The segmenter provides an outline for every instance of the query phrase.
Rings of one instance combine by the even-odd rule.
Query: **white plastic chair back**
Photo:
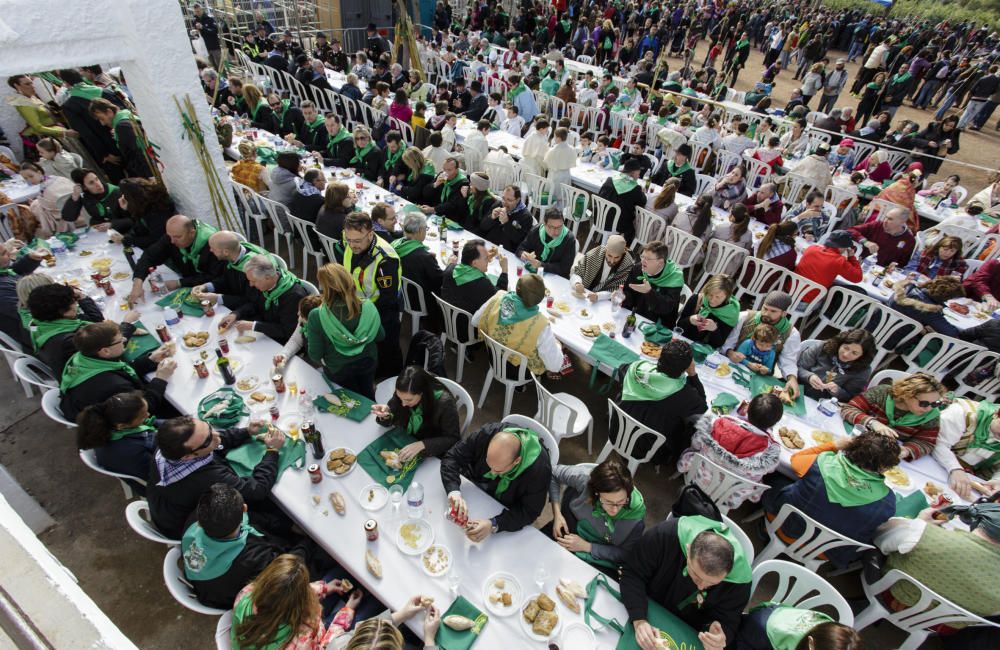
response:
[[[908,368],[914,372],[921,371],[940,378],[950,374],[963,375],[972,369],[972,363],[980,353],[987,349],[977,344],[949,337],[932,331],[920,337],[919,341],[913,349],[901,355]],[[918,360],[921,354],[927,349],[938,349],[925,363],[921,364]]]
[[[899,208],[909,215],[911,211],[904,206],[884,199],[875,198],[869,203],[864,210],[859,220],[861,222],[866,221],[873,212],[877,212],[879,221],[883,218],[888,211]]]
[[[721,178],[733,168],[743,163],[743,157],[739,154],[735,152],[723,149],[720,149],[715,152],[717,162],[715,176],[716,179]]]
[[[556,96],[548,96],[548,115],[554,120],[559,120],[566,114],[565,101]]]
[[[761,185],[771,181],[772,172],[769,165],[761,161],[744,154],[743,159],[746,169],[746,183],[748,190],[754,190],[759,189]]]
[[[584,126],[586,115],[586,107],[578,103],[569,103],[566,108],[568,112],[567,116],[571,121],[570,129],[579,133]]]
[[[861,162],[866,159],[877,150],[877,145],[869,144],[859,141],[855,141],[854,152],[854,165],[856,166]]]
[[[322,246],[326,255],[326,262],[336,262],[336,255],[335,246],[340,243],[338,240],[330,236],[324,234],[314,229],[314,231]]]
[[[794,173],[789,173],[785,178],[785,182],[782,188],[781,195],[782,202],[786,208],[790,210],[801,202],[813,185],[810,179]]]
[[[668,258],[684,269],[691,269],[699,258],[703,243],[701,239],[674,226],[666,226],[662,241],[668,246]]]
[[[609,439],[597,458],[598,463],[603,462],[610,454],[613,449],[627,460],[629,471],[634,477],[640,465],[652,459],[660,448],[666,441],[665,436],[647,427],[625,412],[612,400],[608,398],[609,422]],[[644,455],[640,457],[634,456],[636,446],[639,441],[652,436],[652,442]],[[615,432],[612,440],[611,432]]]
[[[267,218],[260,201],[263,197],[251,188],[231,179],[237,201],[242,213],[241,221],[245,232],[250,233],[251,229],[250,225],[251,221],[256,223],[257,241],[264,245],[263,223]]]
[[[743,261],[743,265],[737,277],[735,295],[739,299],[746,295],[752,296],[754,305],[758,305],[771,290],[780,288],[791,297],[791,306],[787,312],[789,321],[794,324],[821,305],[827,289],[817,282],[808,279],[775,264],[754,257],[746,256]],[[814,299],[809,303],[803,301],[803,297],[815,291]]]
[[[545,387],[539,378],[533,376],[538,400],[538,409],[534,418],[547,427],[559,440],[581,434],[585,429],[588,433],[588,455],[592,453],[592,447],[593,419],[587,406],[582,400],[566,393],[554,394]]]
[[[807,133],[807,147],[810,152],[814,150],[821,143],[829,144],[831,138],[830,134],[810,129]]]
[[[411,331],[414,335],[420,328],[420,321],[422,317],[428,316],[429,313],[423,289],[420,285],[405,277],[402,277],[402,291],[404,310],[411,318]]]
[[[971,254],[965,252],[966,258],[978,258],[988,251],[983,261],[988,261],[994,259],[1000,258],[1000,234],[986,234],[981,237],[979,245]]]
[[[690,162],[691,166],[698,174],[705,170],[711,157],[712,150],[710,144],[689,139],[688,143],[692,151]]]
[[[588,65],[592,64],[592,56],[586,55],[579,55],[575,58],[577,62]]]
[[[995,374],[1000,366],[1000,354],[987,350],[979,353],[969,365],[969,370],[990,367],[994,367],[994,372],[991,378],[978,382],[973,386],[968,383],[969,372],[961,373],[954,378],[959,382],[955,390],[956,395],[979,399],[983,396],[991,396],[994,400],[1000,393],[1000,378]]]
[[[705,259],[706,261],[701,276],[693,290],[696,294],[711,276],[726,272],[730,267],[741,267],[743,259],[748,255],[747,250],[739,245],[716,238],[711,238],[708,243]]]
[[[545,447],[548,453],[551,465],[554,469],[558,463],[559,457],[559,450],[558,441],[549,429],[540,422],[532,418],[518,414],[509,414],[504,417],[501,424],[515,427],[528,429],[537,433],[540,440]]]
[[[148,502],[144,500],[137,500],[129,503],[126,508],[125,513],[126,519],[131,528],[139,535],[151,541],[171,546],[176,546],[180,544],[180,540],[168,538],[160,532],[152,522],[150,514]]]
[[[659,145],[659,141],[657,138],[658,131],[664,126],[656,119],[651,119],[646,120],[645,127],[645,135],[646,147],[645,151],[648,153],[654,153]]]
[[[281,254],[279,237],[284,237],[288,251],[288,263],[290,267],[295,267],[295,248],[292,244],[293,236],[290,220],[290,213],[285,205],[265,197],[260,197],[260,202],[274,228],[274,248],[272,252],[279,255]]]
[[[217,609],[203,605],[198,601],[192,586],[185,578],[180,564],[183,560],[180,546],[173,546],[168,550],[163,563],[163,576],[167,589],[177,602],[184,607],[197,613],[212,616],[221,616],[226,610]]]
[[[114,472],[103,468],[98,462],[94,450],[79,450],[79,455],[82,461],[91,469],[98,473],[103,474],[118,479],[124,493],[126,500],[132,499],[135,495],[131,486],[127,481],[133,481],[143,485],[147,484],[144,480],[125,474]]]
[[[41,404],[43,412],[51,419],[66,426],[68,428],[75,428],[77,425],[63,416],[60,406],[60,390],[57,388],[53,388],[46,391],[42,394]]]
[[[897,380],[905,378],[910,375],[908,373],[903,371],[890,369],[884,369],[875,373],[869,380],[867,386],[872,387],[880,385],[884,383],[891,383]]]
[[[953,189],[953,193],[957,195],[957,199],[956,204],[960,205],[964,202],[968,195],[968,190],[964,186],[958,185]]]
[[[862,543],[834,531],[816,521],[789,503],[783,504],[774,520],[765,522],[770,541],[758,557],[758,562],[773,559],[780,555],[784,554],[814,573],[828,560],[823,555],[834,549],[843,548],[852,548],[861,551],[874,550],[872,545]],[[785,521],[793,514],[803,522],[804,526],[803,532],[791,543],[787,544],[778,536],[777,532]]]
[[[495,193],[501,193],[509,185],[513,184],[515,180],[515,170],[511,165],[487,161],[482,162],[483,171],[489,176],[489,189]]]
[[[317,287],[309,281],[302,279],[298,280],[302,286],[306,289],[308,295],[319,295],[319,291]]]
[[[23,348],[20,343],[12,338],[4,332],[0,332],[0,351],[4,356],[10,369],[13,378],[18,379],[15,369],[15,362],[21,358],[32,358]]]
[[[653,241],[659,241],[664,239],[664,233],[667,228],[666,219],[645,208],[636,207],[635,222],[634,220],[635,234],[631,243],[633,250],[639,248]]]
[[[706,193],[710,193],[716,182],[715,178],[709,175],[698,173],[696,177],[697,184],[695,193],[695,197],[699,196]]]
[[[389,122],[390,128],[399,131],[402,137],[404,143],[408,146],[412,146],[414,141],[414,132],[411,125],[394,117],[390,117]],[[468,152],[466,152],[466,156],[468,156]]]
[[[556,205],[557,199],[554,195],[551,182],[546,178],[530,172],[523,172],[521,175],[521,182],[525,185],[530,202],[529,205],[531,210],[537,211],[537,219],[541,224],[543,221],[543,215],[547,209]],[[543,194],[545,199],[543,202]]]
[[[328,113],[336,113],[338,108],[334,93],[326,89],[314,88],[313,99],[320,113],[324,115]]]
[[[468,392],[458,383],[445,377],[436,377],[449,391],[455,397],[459,410],[459,414],[462,419],[462,425],[460,431],[463,438],[470,432],[469,428],[474,416],[475,407],[472,399]],[[463,407],[465,411],[464,418],[461,414]]]
[[[721,513],[725,514],[753,497],[758,497],[770,487],[766,485],[753,481],[730,471],[698,452],[694,452],[687,470],[684,475],[685,484],[696,484],[714,501],[719,508]],[[707,474],[708,479],[700,479],[701,474]],[[740,500],[736,503],[732,503],[736,499]]]
[[[58,382],[44,363],[34,358],[25,356],[15,360],[13,368],[15,374],[24,389],[26,396],[30,398],[33,394],[32,385],[40,388],[41,392],[53,388],[58,388]]]
[[[563,206],[565,220],[574,234],[574,238],[577,237],[579,229],[581,223],[590,219],[590,206],[589,206],[591,194],[586,191],[568,184],[561,184],[559,190]],[[578,205],[582,198],[582,214],[577,217]]]
[[[10,222],[11,217],[27,207],[20,204],[10,203],[0,206],[0,241],[6,241],[14,237]]]
[[[308,277],[309,257],[314,258],[317,269],[325,263],[325,253],[321,249],[316,247],[311,237],[311,233],[315,232],[313,223],[292,215],[289,210],[287,214],[291,226],[298,235],[301,240],[302,252],[302,277]]]
[[[836,218],[831,220],[830,230],[837,229],[845,218],[858,203],[859,199],[857,192],[852,189],[839,187],[832,184],[825,189],[825,201],[833,205],[836,210]]]
[[[6,146],[0,145],[0,154],[4,155],[10,160],[15,163],[20,162],[20,158],[15,155],[12,149]]]
[[[831,617],[837,622],[850,627],[854,625],[854,616],[851,608],[846,599],[831,585],[821,577],[799,565],[781,560],[767,560],[758,563],[753,568],[751,588],[751,596],[754,595],[763,578],[771,574],[775,575],[778,583],[775,593],[766,600],[801,609],[818,610],[824,607],[830,608],[836,615]]]
[[[216,650],[232,650],[231,636],[232,620],[232,610],[228,610],[218,620],[215,634]]]
[[[976,251],[979,247],[980,242],[984,235],[982,232],[955,225],[947,224],[949,225],[938,225],[933,228],[945,235],[957,237],[962,240],[962,249],[964,256],[971,257],[968,251]]]
[[[514,388],[528,383],[531,381],[527,358],[524,354],[505,346],[489,336],[481,332],[490,355],[490,367],[477,406],[481,409],[494,378],[505,386],[505,399],[502,414],[505,416],[510,413]],[[514,376],[508,376],[508,364],[517,359],[516,370]]]
[[[461,383],[463,375],[465,360],[465,352],[468,346],[477,343],[476,329],[471,325],[472,314],[445,301],[436,294],[432,294],[441,309],[444,325],[443,341],[449,341],[455,344],[457,348],[456,371],[456,382]]]
[[[985,262],[980,260],[966,260],[967,267],[965,273],[962,274],[962,278],[963,280],[967,279],[970,275],[979,269]]]
[[[600,245],[605,244],[609,236],[619,232],[618,221],[621,215],[621,209],[615,204],[595,194],[591,196],[592,218],[591,228],[584,243],[583,249],[588,251],[591,239],[595,234],[600,236]]]
[[[722,520],[731,530],[733,535],[738,541],[743,551],[748,562],[752,565],[755,559],[755,550],[752,542],[747,534],[740,525],[723,513]]]
[[[894,174],[904,171],[911,161],[911,157],[908,153],[892,150],[887,150],[887,161],[891,167]]]

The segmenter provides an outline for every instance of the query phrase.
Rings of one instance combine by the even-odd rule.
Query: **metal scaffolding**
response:
[[[317,32],[321,31],[321,19],[326,12],[330,11],[328,2],[321,3],[314,0],[201,0],[202,4],[208,7],[219,25],[220,36],[224,42],[238,48],[242,43],[244,33],[255,30],[256,22],[255,13],[260,12],[279,34],[286,29],[297,35],[304,45],[308,46]],[[185,0],[181,0],[182,5],[193,4]],[[186,18],[190,21],[191,13],[186,11]]]

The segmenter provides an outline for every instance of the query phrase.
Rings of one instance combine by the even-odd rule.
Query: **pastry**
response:
[[[547,637],[551,634],[558,622],[558,617],[553,611],[543,610],[535,618],[532,625],[532,631],[536,634]]]
[[[525,620],[530,623],[534,621],[540,611],[541,611],[536,601],[532,600],[527,605],[522,612],[522,614]]]
[[[892,484],[899,487],[904,487],[910,485],[910,479],[906,472],[897,466],[884,472],[883,474],[888,481]]]
[[[566,589],[577,598],[585,599],[587,595],[586,591],[583,586],[576,581],[571,579],[560,579],[559,585]]]
[[[545,611],[553,611],[555,608],[555,602],[545,594],[540,594],[536,600],[538,604],[539,608]]]
[[[644,340],[641,344],[641,354],[658,359],[660,356],[662,348],[660,345]]]
[[[254,342],[257,340],[255,336],[249,335],[243,335],[236,337],[235,342],[243,344],[248,343]]]
[[[714,371],[716,376],[720,377],[724,377],[728,376],[732,374],[732,370],[728,363],[721,363]]]
[[[403,467],[397,451],[381,450],[380,455],[388,467],[392,469],[399,470]]]
[[[466,617],[458,615],[450,615],[443,618],[441,622],[453,630],[462,631],[471,629],[475,625],[474,621]]]
[[[574,594],[566,588],[560,584],[556,586],[556,593],[559,598],[564,604],[568,608],[575,613],[579,614],[581,610],[580,606]]]
[[[494,581],[493,586],[498,589],[503,589],[505,586],[505,581],[503,578],[499,578]]]
[[[505,607],[510,607],[513,601],[511,593],[506,592],[502,592],[500,595],[500,600],[501,604]]]
[[[329,495],[329,499],[336,512],[340,515],[344,515],[346,511],[346,504],[343,496],[338,492],[334,492]]]
[[[802,449],[805,445],[804,441],[796,430],[783,426],[778,429],[778,433],[782,443],[786,448],[793,449]]]
[[[834,436],[831,432],[817,430],[812,432],[812,437],[817,444],[824,444],[832,442],[834,437]]]
[[[332,393],[323,394],[323,398],[331,405],[336,406],[341,406],[342,402],[336,394]]]
[[[329,457],[330,460],[335,460],[344,458],[347,453],[346,448],[337,448],[330,452]]]
[[[596,338],[601,334],[601,330],[600,326],[594,325],[588,325],[580,327],[580,331],[583,336],[590,338]]]
[[[925,493],[930,497],[935,497],[942,493],[941,487],[930,481],[925,484],[924,489]]]
[[[264,402],[268,400],[269,395],[267,393],[256,391],[249,395],[250,399],[258,403]]]
[[[365,552],[365,560],[367,569],[375,578],[382,579],[382,568],[381,563],[377,556],[369,549]]]
[[[431,606],[434,602],[434,598],[427,596],[421,596],[420,601],[421,606],[425,608]]]
[[[206,331],[198,331],[196,332],[188,332],[184,334],[182,338],[185,346],[189,348],[196,348],[205,345],[209,337],[209,333]]]

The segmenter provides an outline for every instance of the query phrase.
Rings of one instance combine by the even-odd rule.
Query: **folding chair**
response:
[[[471,324],[472,314],[445,301],[435,294],[432,294],[441,309],[445,330],[442,335],[442,342],[449,341],[455,344],[457,349],[456,370],[456,382],[461,383],[466,359],[466,349],[478,341],[475,328]],[[464,322],[460,323],[459,318],[464,318]]]
[[[694,452],[684,474],[684,484],[696,484],[708,495],[724,514],[750,500],[760,497],[769,487],[735,473],[719,465],[699,452]]]
[[[609,236],[619,232],[618,223],[621,213],[619,206],[597,195],[592,195],[591,202],[593,215],[591,226],[584,244],[583,249],[588,251],[591,238],[596,234],[600,235],[600,245],[605,244]]]

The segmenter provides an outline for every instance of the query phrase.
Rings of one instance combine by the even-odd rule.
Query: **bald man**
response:
[[[609,237],[606,245],[593,248],[577,261],[570,277],[570,285],[575,293],[584,294],[592,302],[609,298],[612,291],[619,286],[625,284],[634,265],[635,261],[628,248],[625,238],[617,234]]]
[[[271,255],[266,251],[257,245],[241,240],[237,233],[230,231],[219,231],[209,236],[208,245],[211,252],[222,266],[221,273],[205,283],[194,287],[191,293],[201,300],[209,300],[216,304],[221,304],[230,309],[235,309],[245,303],[250,285],[244,271],[247,262],[256,254]]]
[[[442,460],[440,469],[443,486],[448,494],[448,507],[469,516],[465,533],[471,541],[480,542],[496,532],[516,531],[532,524],[542,512],[547,499],[547,491],[551,476],[551,466],[548,453],[539,436],[533,431],[492,423],[457,443]],[[479,512],[469,512],[460,491],[462,475],[499,502],[503,508],[498,514],[493,507]]]
[[[183,215],[175,215],[167,221],[165,234],[143,252],[136,264],[133,275],[133,287],[128,299],[130,306],[144,297],[143,282],[152,270],[164,264],[179,276],[179,280],[167,280],[166,287],[169,291],[180,287],[192,287],[209,281],[220,274],[223,267],[222,263],[212,254],[208,244],[209,237],[216,232],[215,228],[207,224]]]

